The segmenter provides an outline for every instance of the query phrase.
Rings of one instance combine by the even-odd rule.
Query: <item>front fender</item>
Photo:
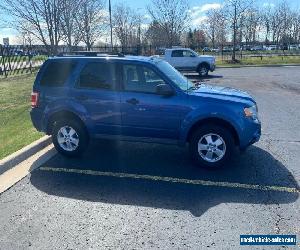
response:
[[[242,118],[243,117],[240,111],[233,110],[225,106],[217,105],[210,105],[208,106],[204,105],[192,111],[186,115],[181,124],[179,135],[179,144],[184,145],[187,141],[189,132],[194,125],[199,122],[208,119],[219,119],[224,121],[232,125],[232,126],[236,131],[240,140],[241,133],[243,133],[244,122]]]

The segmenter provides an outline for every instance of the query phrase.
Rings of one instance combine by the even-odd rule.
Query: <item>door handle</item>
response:
[[[88,99],[88,96],[82,95],[78,96],[77,95],[76,99],[79,100],[83,101]]]
[[[139,102],[136,98],[132,98],[127,100],[126,101],[126,102],[134,105],[138,104]]]

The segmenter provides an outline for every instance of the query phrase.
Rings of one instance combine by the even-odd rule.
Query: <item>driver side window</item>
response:
[[[155,94],[157,85],[162,84],[166,83],[165,82],[158,74],[151,69],[147,67],[138,65],[128,64],[123,66],[123,80],[124,84],[123,84],[125,92],[126,91],[139,92]]]
[[[183,52],[183,57],[189,57],[193,56],[193,53],[190,51],[186,50],[184,51]]]

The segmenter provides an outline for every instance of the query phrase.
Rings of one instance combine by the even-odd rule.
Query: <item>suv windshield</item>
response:
[[[184,91],[186,91],[190,89],[194,86],[192,82],[191,82],[173,67],[168,63],[164,61],[160,61],[155,65],[157,65],[159,69],[173,81],[178,87]]]

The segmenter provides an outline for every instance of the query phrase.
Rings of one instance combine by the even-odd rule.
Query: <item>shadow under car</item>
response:
[[[120,142],[106,142],[102,141],[93,144],[81,158],[66,158],[58,154],[48,161],[42,167],[82,170],[82,169],[105,172],[126,173],[139,175],[160,176],[184,179],[237,183],[266,186],[275,186],[295,188],[299,190],[297,183],[292,175],[285,166],[266,151],[256,146],[251,146],[246,153],[236,157],[229,165],[216,171],[196,168],[190,160],[186,148],[181,148],[156,144]],[[98,176],[65,172],[47,171],[37,169],[31,173],[30,182],[38,189],[48,194],[57,196],[90,201],[114,204],[141,206],[177,210],[188,210],[195,216],[200,216],[210,208],[221,203],[236,203],[269,204],[291,203],[297,200],[299,193],[274,191],[255,190],[244,188],[240,188],[197,185],[131,178],[121,178],[110,176]]]

